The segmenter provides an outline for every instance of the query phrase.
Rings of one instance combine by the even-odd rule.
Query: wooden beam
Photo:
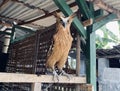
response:
[[[85,0],[76,0],[77,3],[80,10],[83,15],[83,17],[85,17],[87,19],[91,18],[92,16],[93,18],[93,15],[88,6]]]
[[[52,16],[55,11],[58,12],[60,12],[60,9],[57,9],[57,10],[50,12],[49,13],[39,17],[29,21],[23,22],[21,22],[17,25],[22,25],[30,23],[37,21],[41,19],[45,19],[44,18]],[[71,8],[77,5],[76,4],[74,1],[73,3],[72,3],[69,5]]]
[[[69,6],[67,4],[65,0],[53,0],[58,7],[63,13],[65,16],[68,16],[72,14],[73,13]],[[75,17],[73,23],[72,22],[73,25],[79,33],[81,35],[85,38],[87,37],[86,34],[86,29],[85,31],[84,27],[77,17]]]
[[[107,23],[111,21],[117,17],[115,14],[110,14],[108,15],[103,17],[99,19],[100,18],[96,19],[95,23],[96,21],[96,23],[93,24],[93,31],[95,31]]]
[[[53,76],[51,75],[42,75],[38,76],[34,74],[26,74],[12,73],[0,73],[0,82],[4,82],[15,83],[75,83],[75,84],[82,83],[86,83],[86,78],[84,77],[78,77],[74,76],[69,80],[67,77],[63,76],[59,76],[59,80],[60,78],[59,82],[58,81],[54,81],[53,78]]]
[[[116,9],[113,7],[105,3],[104,1],[100,0],[89,0],[95,3],[93,4],[95,4],[100,8],[106,11],[117,15],[118,18],[120,18],[120,10]]]

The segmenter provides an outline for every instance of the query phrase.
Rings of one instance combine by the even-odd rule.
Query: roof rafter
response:
[[[120,10],[116,9],[109,5],[105,3],[101,0],[87,0],[91,2],[92,2],[98,6],[100,8],[110,13],[112,13],[116,14],[119,19],[120,17]]]
[[[29,21],[17,23],[20,25],[31,23],[41,19],[43,19],[47,17],[52,16],[55,11],[51,11],[53,12],[49,12],[49,13],[39,17]],[[74,3],[72,3],[68,6],[72,7],[76,6],[76,5],[75,1]],[[56,12],[60,12],[60,9],[59,9],[57,10],[56,11]]]
[[[42,9],[39,7],[33,6],[35,5],[31,5],[28,3],[24,3],[23,1],[15,0],[11,0],[11,1],[19,3],[31,9],[37,9],[38,11],[42,11],[46,14],[50,13],[46,10],[44,9]]]

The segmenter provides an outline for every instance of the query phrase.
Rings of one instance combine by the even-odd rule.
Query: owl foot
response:
[[[53,80],[56,81],[56,79],[58,83],[59,81],[59,77],[56,71],[54,69],[53,74]]]
[[[60,74],[61,75],[66,76],[69,80],[73,77],[72,76],[68,74],[63,70],[62,70]]]

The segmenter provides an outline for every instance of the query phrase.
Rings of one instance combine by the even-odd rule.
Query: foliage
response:
[[[111,48],[110,44],[118,44],[120,41],[119,37],[117,36],[112,32],[108,29],[107,28],[105,24],[104,26],[99,29],[103,32],[103,36],[102,36],[99,34],[100,35],[96,34],[96,48],[99,49],[103,48],[104,49]],[[119,33],[120,35],[120,26],[119,25]],[[120,22],[117,23],[120,25],[120,23]]]

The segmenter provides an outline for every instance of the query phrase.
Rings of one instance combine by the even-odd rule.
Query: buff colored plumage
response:
[[[52,53],[51,51],[47,59],[46,66],[47,67],[52,69],[54,76],[58,76],[57,71],[56,73],[55,68],[56,66],[61,73],[62,71],[62,74],[68,76],[62,69],[64,66],[67,60],[68,55],[69,51],[71,48],[72,43],[73,39],[70,32],[70,26],[75,15],[76,14],[72,14],[71,16],[64,18],[57,13],[56,12],[54,16],[56,17],[56,31],[57,31],[55,35],[54,33],[53,39],[54,43],[53,44]]]

